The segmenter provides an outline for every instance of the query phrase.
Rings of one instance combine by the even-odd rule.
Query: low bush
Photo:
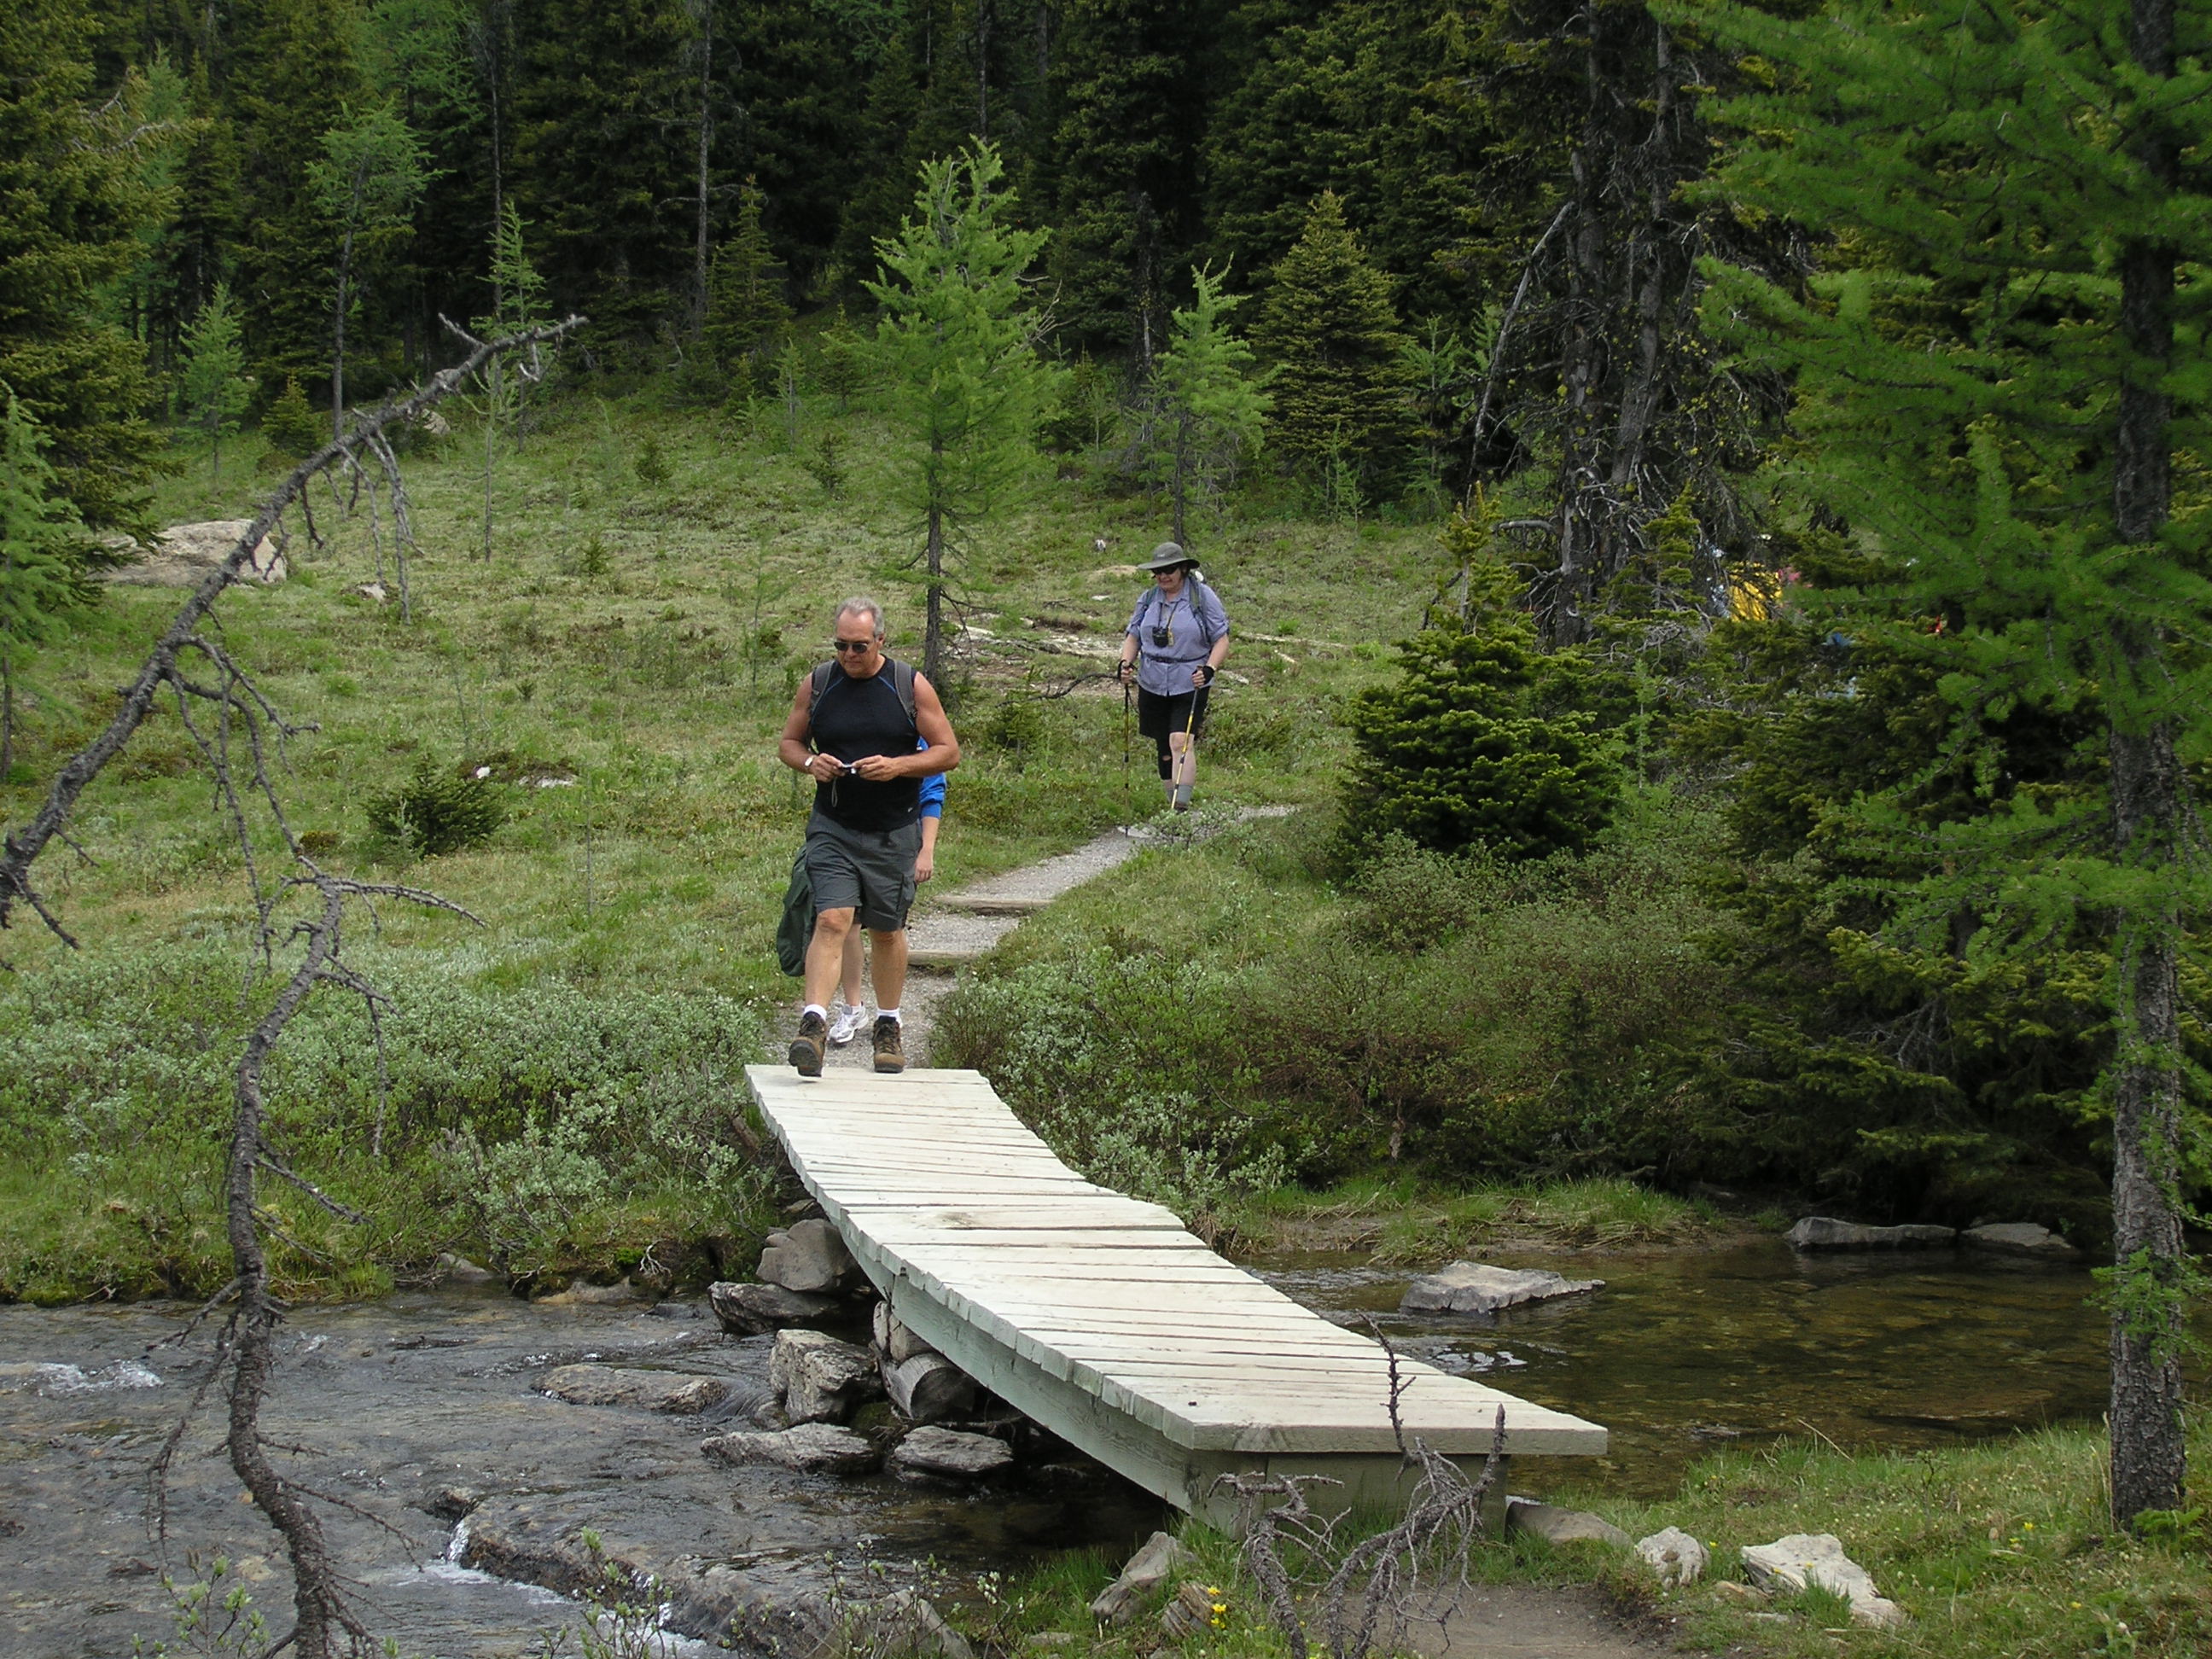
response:
[[[418,761],[407,782],[394,791],[372,797],[366,810],[369,826],[379,836],[424,857],[441,856],[483,842],[496,831],[507,816],[502,789],[490,781],[438,766],[426,757]]]
[[[286,1161],[370,1219],[349,1227],[273,1180],[263,1197],[281,1226],[273,1259],[295,1294],[362,1290],[424,1270],[441,1251],[455,1250],[523,1279],[699,1258],[698,1240],[758,1231],[769,1178],[739,1133],[740,1067],[759,1050],[756,1022],[727,999],[694,992],[594,997],[556,983],[490,989],[489,954],[368,951],[355,963],[391,1000],[374,1029],[360,999],[325,991],[295,1018],[266,1071],[271,1137]],[[46,1300],[211,1291],[228,1273],[219,1191],[238,1046],[271,991],[232,952],[202,945],[71,962],[0,996],[0,1142],[21,1200],[0,1204],[0,1297]]]

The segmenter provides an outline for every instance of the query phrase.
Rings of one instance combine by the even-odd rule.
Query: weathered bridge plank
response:
[[[1389,1412],[1389,1359],[1377,1344],[1333,1324],[1206,1249],[1170,1210],[1100,1188],[1067,1170],[973,1072],[937,1070],[804,1079],[781,1067],[753,1066],[746,1073],[754,1098],[805,1184],[894,1312],[921,1339],[1019,1410],[1170,1502],[1224,1522],[1235,1518],[1213,1482],[1224,1473],[1322,1474],[1345,1482],[1345,1500],[1382,1504],[1402,1494],[1403,1468]],[[1501,1406],[1508,1455],[1598,1455],[1607,1449],[1603,1427],[1402,1358],[1399,1416],[1407,1433],[1470,1463],[1489,1450]]]

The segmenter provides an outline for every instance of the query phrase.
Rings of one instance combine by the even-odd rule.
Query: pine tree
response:
[[[1404,466],[1415,436],[1411,380],[1388,277],[1369,259],[1348,226],[1338,197],[1325,191],[1311,205],[1301,238],[1275,269],[1255,340],[1276,372],[1268,433],[1288,465],[1316,474],[1334,463],[1352,467],[1364,486],[1386,483]]]
[[[1533,858],[1584,848],[1611,817],[1623,779],[1584,711],[1554,707],[1548,693],[1564,665],[1538,652],[1533,625],[1517,611],[1495,609],[1469,623],[1445,617],[1400,647],[1398,680],[1359,694],[1348,714],[1356,752],[1343,789],[1346,842],[1354,849],[1370,848],[1393,834],[1446,853],[1481,847],[1504,856]],[[1504,573],[1492,563],[1476,571],[1476,585],[1494,589]]]
[[[1079,346],[1106,351],[1129,350],[1141,371],[1163,345],[1170,283],[1199,243],[1198,158],[1205,112],[1206,23],[1216,8],[1198,0],[1079,0],[1064,9],[1051,67],[1054,125],[1047,167],[1052,177],[1055,232],[1051,264],[1060,290],[1054,313],[1063,335]]]
[[[854,395],[863,388],[870,368],[868,340],[851,324],[842,306],[839,307],[834,323],[822,332],[817,342],[817,383],[821,390],[836,398],[838,413],[846,413]]]
[[[70,0],[16,0],[0,10],[0,376],[46,431],[59,489],[94,526],[143,526],[144,480],[155,463],[160,439],[143,412],[152,402],[142,346],[103,316],[103,290],[140,257],[139,233],[161,205],[149,198],[133,161],[129,134],[98,112],[90,73],[91,25],[87,9]]]
[[[1273,403],[1261,378],[1252,374],[1253,349],[1231,329],[1227,317],[1245,298],[1224,292],[1224,278],[1206,269],[1193,270],[1195,297],[1191,306],[1173,312],[1171,342],[1157,362],[1153,386],[1155,409],[1151,461],[1152,473],[1168,492],[1172,509],[1172,539],[1188,547],[1187,508],[1191,497],[1211,501],[1235,477],[1239,465],[1261,450],[1264,420]]]
[[[324,442],[324,429],[295,376],[287,376],[284,389],[270,404],[261,422],[261,432],[276,457],[295,461],[313,453]]]
[[[604,363],[641,364],[657,360],[657,332],[682,313],[693,262],[696,87],[684,59],[697,30],[679,0],[516,0],[513,158],[507,186],[530,206],[539,231],[539,262],[556,311],[588,316],[587,349]]]
[[[237,431],[239,417],[252,398],[252,382],[243,372],[244,357],[240,317],[227,284],[219,283],[209,301],[186,330],[179,380],[181,400],[187,422],[208,439],[211,483],[219,483],[221,441]]]
[[[783,277],[763,224],[763,196],[750,179],[741,191],[736,229],[715,251],[702,343],[731,395],[766,386],[774,356],[791,320],[791,309],[784,293]]]
[[[90,598],[76,550],[84,539],[83,528],[46,457],[46,436],[12,391],[7,391],[4,416],[0,416],[0,782],[5,782],[12,769],[16,684],[30,647],[50,637],[63,615]]]
[[[334,435],[343,435],[347,325],[350,312],[358,302],[361,272],[408,234],[414,209],[428,181],[421,141],[392,105],[377,100],[356,111],[323,136],[323,158],[311,166],[308,179],[316,199],[337,229],[331,321],[331,410]]]
[[[331,266],[337,237],[314,186],[315,168],[328,162],[324,140],[336,111],[359,99],[361,87],[353,11],[345,0],[263,0],[241,17],[219,90],[234,115],[241,150],[240,234],[232,288],[241,305],[249,362],[260,382],[275,387],[288,373],[307,378],[328,372],[331,361]]]
[[[506,202],[490,246],[490,275],[495,307],[491,314],[474,320],[480,337],[523,331],[547,319],[544,281],[529,258],[525,239],[526,224],[513,201]],[[527,385],[518,368],[494,356],[483,371],[482,406],[484,423],[483,515],[483,556],[488,563],[492,556],[494,518],[493,489],[497,447],[501,437],[519,429]]]
[[[1948,0],[1907,9],[1844,0],[1836,15],[1792,23],[1738,7],[1699,14],[1786,73],[1786,90],[1741,100],[1728,114],[1750,137],[1726,180],[1744,210],[1791,216],[1837,234],[1833,264],[1800,296],[1742,270],[1717,283],[1707,312],[1731,320],[1753,358],[1793,373],[1817,497],[1879,554],[1849,624],[1930,665],[1957,721],[1952,748],[2023,714],[2086,716],[2094,731],[2063,789],[2037,788],[1995,769],[1931,838],[1900,790],[1884,791],[1853,816],[1856,833],[1926,872],[1894,886],[1894,933],[1980,963],[2028,954],[2089,914],[2109,926],[2113,1234],[2111,1506],[2121,1525],[2181,1505],[2185,1476],[2181,1358],[2195,1271],[2182,1236],[2183,1143],[2204,1133],[2183,1054],[2181,966],[2212,894],[2191,757],[2212,740],[2211,505],[2189,480],[2212,434],[2200,357],[2201,307],[2179,279],[2212,265],[2212,219],[2203,176],[2182,165],[2212,141],[2212,82],[2200,13],[2177,38],[2177,9],[2161,0],[2134,0],[2129,10],[2004,9]]]
[[[913,210],[898,236],[881,243],[882,276],[866,286],[883,307],[873,351],[889,389],[890,414],[900,448],[898,496],[923,521],[927,582],[924,672],[941,684],[947,557],[953,539],[988,514],[1035,464],[1035,430],[1054,395],[1060,372],[1037,355],[1039,319],[1029,307],[1023,277],[1047,242],[1044,232],[1015,229],[1016,204],[995,146],[982,143],[924,167]]]

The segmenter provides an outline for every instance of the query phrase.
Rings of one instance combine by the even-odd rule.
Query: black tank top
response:
[[[817,750],[848,763],[877,755],[904,755],[915,750],[920,733],[898,696],[891,661],[887,658],[875,676],[855,679],[836,665],[812,715],[811,734]],[[815,807],[825,816],[848,829],[873,831],[887,830],[914,823],[919,817],[920,779],[908,776],[878,783],[847,775],[817,786]]]

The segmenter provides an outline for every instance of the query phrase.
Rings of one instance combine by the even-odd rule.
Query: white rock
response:
[[[856,1265],[833,1225],[824,1219],[801,1220],[779,1233],[770,1233],[757,1270],[760,1279],[802,1294],[824,1294],[845,1289],[856,1274]]]
[[[1855,1622],[1881,1628],[1894,1628],[1907,1622],[1907,1616],[1897,1604],[1881,1596],[1869,1573],[1845,1553],[1838,1536],[1825,1534],[1788,1534],[1766,1546],[1742,1546],[1741,1555],[1748,1577],[1762,1589],[1800,1591],[1814,1584],[1846,1599]]]
[[[899,1442],[888,1460],[891,1473],[906,1478],[924,1477],[953,1480],[976,1480],[1011,1468],[1014,1456],[1006,1443],[994,1437],[932,1426],[918,1427]]]
[[[1672,1526],[1638,1540],[1633,1547],[1638,1555],[1652,1565],[1663,1583],[1678,1585],[1692,1583],[1702,1577],[1710,1559],[1703,1543],[1679,1528]]]
[[[1401,1311],[1438,1311],[1459,1313],[1489,1313],[1523,1304],[1602,1289],[1604,1280],[1570,1280],[1550,1270],[1517,1270],[1459,1261],[1433,1274],[1414,1279],[1401,1298]]]
[[[857,1405],[884,1392],[872,1351],[813,1330],[787,1329],[778,1333],[769,1364],[770,1386],[782,1394],[787,1414],[793,1424],[843,1420]]]
[[[381,581],[372,580],[356,586],[349,591],[378,605],[385,604],[388,596],[386,588]]]
[[[104,574],[114,584],[179,587],[196,586],[213,568],[225,562],[251,526],[251,520],[194,522],[171,526],[157,533],[153,549],[144,551],[137,562]],[[287,580],[286,561],[271,539],[264,534],[240,576],[246,585],[270,585]],[[132,546],[126,539],[109,543],[121,551]]]
[[[1957,1240],[1955,1229],[1929,1224],[1872,1226],[1818,1216],[1801,1218],[1784,1237],[1788,1244],[1801,1250],[1947,1248]]]
[[[1193,1570],[1199,1565],[1194,1553],[1164,1531],[1155,1531],[1129,1559],[1118,1577],[1095,1598],[1089,1608],[1094,1618],[1115,1626],[1129,1621],[1144,1599],[1161,1586],[1174,1571]]]

